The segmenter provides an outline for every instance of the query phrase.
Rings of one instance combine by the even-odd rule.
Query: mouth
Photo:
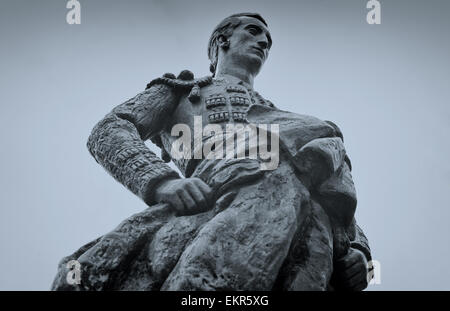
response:
[[[258,53],[255,54],[257,54],[263,59],[265,58],[265,54],[264,50],[258,47],[252,47],[252,51],[253,50]]]

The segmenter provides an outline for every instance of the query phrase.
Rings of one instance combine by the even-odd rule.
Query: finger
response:
[[[361,273],[358,273],[353,276],[346,281],[347,286],[352,287],[352,288],[358,284],[362,282],[367,282],[366,276],[364,273],[360,272]]]
[[[348,268],[356,263],[360,261],[359,254],[354,252],[352,252],[346,256],[338,262],[340,266],[344,268]]]
[[[356,284],[353,288],[354,291],[361,291],[367,288],[368,284],[368,283],[363,281],[363,282]]]
[[[201,191],[197,185],[193,183],[189,183],[187,186],[187,189],[191,196],[194,200],[199,210],[204,210],[206,207],[206,199]]]
[[[355,264],[356,263],[355,259],[351,256],[347,256],[343,258],[338,260],[336,263],[336,265],[339,269],[340,270],[344,271]]]
[[[358,273],[365,272],[366,272],[366,268],[360,263],[356,263],[354,264],[345,270],[344,270],[343,274],[345,275],[347,279],[349,279]]]
[[[200,179],[195,179],[195,182],[196,184],[202,192],[205,198],[209,201],[211,198],[212,193],[212,189],[204,182]]]
[[[170,196],[170,200],[169,204],[173,207],[178,214],[184,212],[184,204],[179,195],[175,193],[176,194],[174,194]]]
[[[196,204],[195,202],[187,190],[182,189],[181,191],[180,189],[180,196],[182,201],[183,201],[185,209],[189,213],[193,211],[196,206]]]

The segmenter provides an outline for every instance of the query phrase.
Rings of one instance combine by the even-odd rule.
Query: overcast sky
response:
[[[90,156],[85,143],[93,126],[115,106],[143,90],[147,82],[167,72],[177,73],[188,68],[198,76],[208,75],[207,41],[214,26],[228,14],[245,11],[259,12],[266,18],[273,38],[273,47],[266,65],[255,82],[255,89],[282,109],[334,121],[343,131],[347,150],[353,165],[353,175],[358,194],[357,220],[368,236],[374,257],[381,265],[381,284],[370,286],[369,290],[449,290],[450,228],[450,149],[448,136],[450,132],[450,85],[449,1],[381,1],[381,25],[367,25],[365,0],[251,1],[177,1],[167,0],[143,1],[81,0],[81,25],[67,25],[65,0],[44,1],[0,0],[0,133],[2,145],[0,167],[0,290],[48,290],[55,275],[58,261],[85,243],[111,230],[127,217],[145,208],[144,203],[111,178]]]

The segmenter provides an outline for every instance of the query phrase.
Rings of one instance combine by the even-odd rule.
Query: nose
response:
[[[265,40],[260,40],[257,42],[258,46],[264,50],[267,49],[268,45],[268,43],[267,39],[263,39]]]

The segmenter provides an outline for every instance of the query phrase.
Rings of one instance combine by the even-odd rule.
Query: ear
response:
[[[220,35],[218,38],[218,44],[220,48],[225,49],[225,50],[229,48],[230,44],[230,42],[224,35]]]

